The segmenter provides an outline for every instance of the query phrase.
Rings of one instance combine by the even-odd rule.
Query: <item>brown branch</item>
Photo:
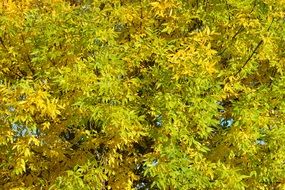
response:
[[[234,40],[238,34],[244,30],[244,27],[242,25],[237,32],[236,32],[232,38],[232,40]]]
[[[17,67],[17,69],[21,74],[22,76],[21,77],[27,76],[27,73],[26,72],[19,69],[19,67]]]
[[[28,68],[29,68],[33,75],[35,75],[35,69],[31,66],[32,62],[32,61],[29,55],[29,52],[25,52],[25,54],[23,55],[25,55],[27,60],[25,60],[27,63]],[[25,41],[23,34],[22,36],[21,34],[21,38],[24,48],[26,44]]]
[[[143,17],[143,11],[142,0],[140,0],[140,28],[142,32]]]
[[[273,18],[267,30],[268,31],[269,31],[274,21],[274,18]]]
[[[48,60],[54,65],[52,66],[56,66],[56,62],[50,58],[48,56]]]
[[[231,20],[230,9],[229,5],[227,1],[225,1],[228,13],[228,20],[230,21]]]
[[[263,41],[262,39],[257,45],[254,50],[248,58],[243,65],[237,72],[234,76],[235,78],[237,76],[248,63],[256,52],[257,52],[258,48],[262,45]]]
[[[252,53],[243,65],[234,76],[237,76],[241,71],[247,64],[250,60],[252,57],[256,52],[261,45],[262,45],[263,41],[262,39],[257,45]],[[274,21],[274,18],[273,18],[268,28],[267,27],[267,31],[269,31]]]
[[[254,10],[257,5],[257,1],[256,0],[252,3],[254,3],[252,8],[249,14],[251,14]]]
[[[22,78],[23,76],[13,70],[11,70],[10,68],[7,69],[9,70],[9,73],[8,73],[2,70],[2,72],[4,75],[11,76],[12,73],[12,78],[14,74],[14,76],[18,76],[19,78]],[[10,74],[9,74],[10,73]],[[22,74],[22,73],[21,74]]]
[[[8,51],[7,47],[6,47],[2,38],[0,36],[0,42],[3,47],[6,51]]]
[[[244,28],[242,25],[239,29],[234,35],[231,40],[232,42],[236,37],[237,35],[241,33],[244,29]],[[221,56],[228,48],[229,47],[226,47],[217,55]]]

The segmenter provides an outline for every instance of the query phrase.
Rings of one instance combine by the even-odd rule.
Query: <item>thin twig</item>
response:
[[[267,30],[268,31],[269,31],[274,21],[274,18],[273,18]]]
[[[235,78],[237,76],[248,63],[256,52],[257,52],[258,48],[262,45],[263,41],[262,39],[257,45],[254,50],[248,58],[243,65],[237,72],[234,76]]]
[[[257,2],[256,0],[252,3],[254,3],[252,8],[249,14],[251,14],[254,10],[255,6],[256,8]]]
[[[3,47],[6,51],[8,51],[7,47],[6,47],[2,38],[0,36],[0,42]]]
[[[230,9],[229,5],[227,1],[228,0],[225,0],[225,3],[227,7],[228,15],[228,20],[230,21],[231,20]]]
[[[244,27],[242,25],[232,38],[232,40],[234,40],[238,34],[244,30]]]
[[[142,0],[140,0],[140,28],[142,32],[142,28],[143,16],[143,11]]]
[[[234,35],[231,40],[232,42],[236,37],[236,36],[244,30],[244,28],[242,25],[239,29]],[[228,47],[226,47],[217,55],[221,56],[225,51],[226,49],[227,51]]]
[[[234,76],[238,76],[236,75],[239,74],[241,71],[246,65],[250,60],[252,57],[256,52],[261,45],[262,45],[263,41],[262,39],[257,45],[252,53],[243,65]],[[268,28],[267,27],[267,31],[269,31],[274,21],[274,18],[273,18]]]

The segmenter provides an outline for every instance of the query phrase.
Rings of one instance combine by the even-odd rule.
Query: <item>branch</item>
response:
[[[229,12],[230,12],[230,8],[228,3],[229,2],[225,1],[227,7],[228,15],[228,20],[230,21],[231,20],[231,16]]]
[[[237,76],[248,63],[256,52],[257,52],[258,48],[262,45],[263,41],[262,39],[257,45],[254,50],[248,58],[243,65],[237,72],[234,76],[235,78]]]
[[[241,26],[231,39],[232,42],[240,32],[241,33],[244,29],[244,28],[245,27]],[[223,55],[223,54],[228,48],[229,47],[225,47],[220,53],[218,53],[219,56]]]
[[[8,51],[7,47],[6,47],[2,38],[0,36],[0,42],[3,47],[6,51]]]
[[[140,28],[142,32],[143,17],[143,11],[142,0],[140,0]]]
[[[273,18],[267,30],[268,31],[269,31],[274,21],[274,18]]]
[[[244,30],[244,27],[242,25],[232,38],[232,40],[234,40],[238,34]]]

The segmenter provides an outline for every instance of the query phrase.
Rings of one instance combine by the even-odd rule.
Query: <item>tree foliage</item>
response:
[[[12,1],[3,0],[0,5],[0,189],[198,189],[285,189],[285,116],[285,79],[284,75],[285,67],[285,12],[284,0],[209,0],[203,1],[195,0],[97,0],[89,1],[33,0]]]

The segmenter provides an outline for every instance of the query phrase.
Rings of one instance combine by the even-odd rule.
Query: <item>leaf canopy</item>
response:
[[[0,5],[0,163],[0,187],[4,189],[203,189],[285,189],[285,158],[285,85],[284,69],[285,63],[285,4],[285,0],[197,1],[166,0],[162,1],[142,0],[79,0],[64,1],[60,0],[28,0],[16,1],[4,0]]]

